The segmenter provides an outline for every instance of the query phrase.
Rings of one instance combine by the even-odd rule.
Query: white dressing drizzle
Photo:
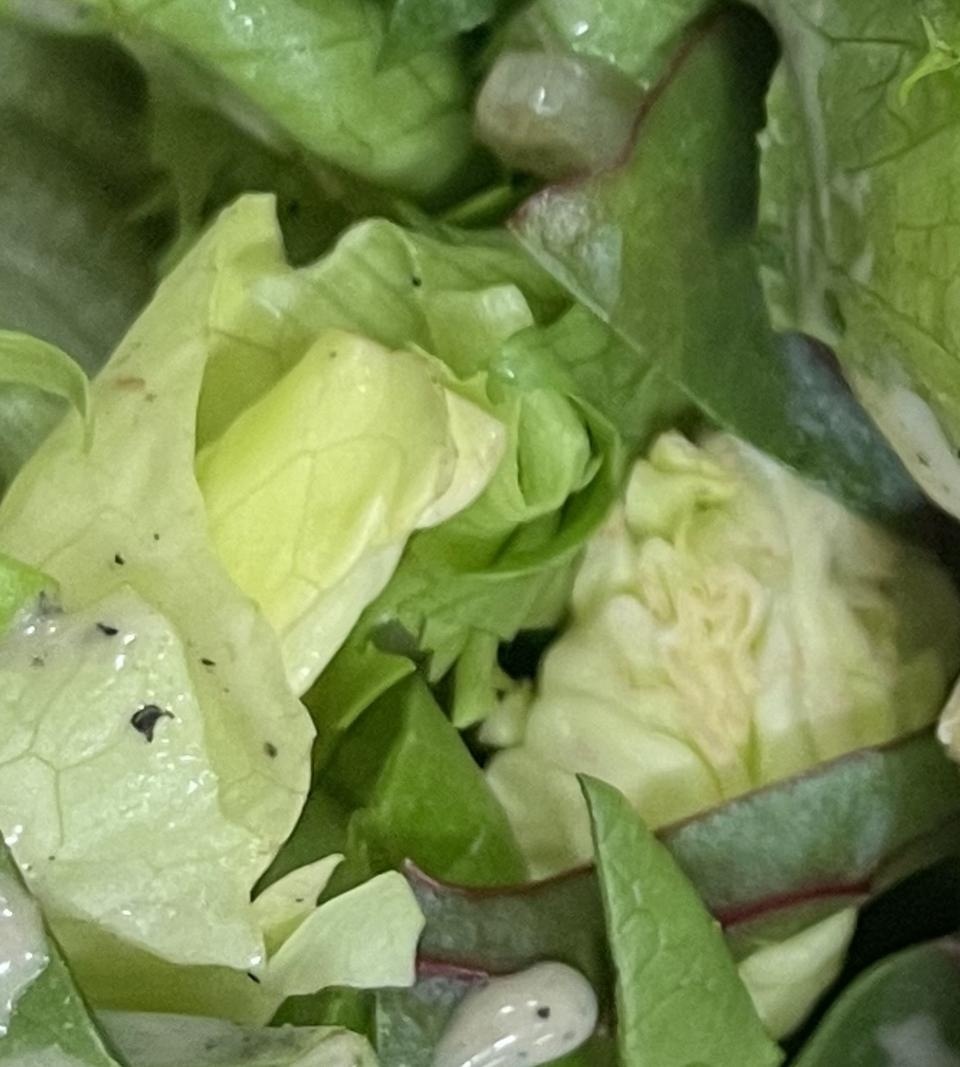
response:
[[[434,1067],[537,1067],[567,1054],[583,1044],[595,1029],[598,1010],[596,996],[589,982],[575,969],[559,962],[544,962],[512,975],[494,978],[467,994],[454,1013],[435,1050]]]
[[[47,945],[39,910],[30,896],[14,877],[0,873],[0,1037],[6,1034],[12,1013],[18,999],[39,975],[48,963]]]

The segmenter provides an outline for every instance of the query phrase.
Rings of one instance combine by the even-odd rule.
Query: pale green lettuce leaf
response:
[[[646,458],[636,462],[624,497],[589,544],[572,593],[570,625],[545,656],[522,742],[492,759],[488,774],[538,875],[575,865],[589,857],[588,827],[576,800],[574,772],[584,771],[617,785],[652,827],[664,825],[863,746],[883,743],[934,722],[958,664],[960,602],[946,572],[931,556],[851,511],[763,454],[727,435],[711,434],[697,446],[673,430],[658,438]]]
[[[246,1025],[266,1025],[289,997],[316,993],[328,986],[366,988],[402,987],[413,984],[416,948],[424,922],[412,890],[401,874],[390,870],[317,903],[318,898],[343,856],[333,855],[289,873],[265,891],[266,900],[252,908],[267,950],[264,960],[248,971],[219,966],[180,966],[130,947],[86,924],[69,921],[57,925],[71,965],[82,970],[84,991],[99,1008],[124,1011],[150,1011],[215,1017]]]
[[[309,340],[325,329],[338,328],[364,336],[392,349],[429,353],[439,360],[454,436],[463,459],[487,434],[476,429],[483,408],[506,429],[506,451],[486,490],[459,514],[413,536],[389,585],[371,606],[308,698],[322,731],[336,734],[416,662],[428,663],[432,680],[449,670],[476,629],[495,638],[514,636],[519,627],[554,620],[562,607],[571,560],[612,499],[622,462],[619,444],[609,424],[578,404],[575,378],[560,374],[555,349],[574,350],[582,334],[560,332],[536,367],[520,375],[521,353],[509,360],[508,347],[539,322],[552,321],[568,304],[555,285],[505,233],[465,234],[450,228],[414,233],[382,220],[370,220],[348,230],[327,257],[300,271],[264,275],[255,288],[257,300],[282,315],[288,345],[298,333]],[[237,413],[239,389],[254,397],[273,379],[259,360],[234,386],[208,386],[200,414],[200,439],[213,440]]]
[[[14,786],[3,802],[31,815],[22,847],[37,850],[31,877],[63,916],[93,918],[99,908],[112,914],[111,926],[149,950],[175,959],[247,965],[262,953],[247,901],[251,886],[291,830],[307,791],[311,734],[309,718],[286,683],[279,646],[270,627],[228,577],[209,543],[202,498],[194,476],[196,409],[206,365],[257,344],[258,335],[238,325],[245,289],[264,256],[277,256],[278,241],[270,201],[253,199],[229,211],[162,287],[91,389],[96,422],[88,443],[77,420],[62,423],[19,475],[0,508],[0,545],[14,557],[40,567],[58,581],[72,631],[105,604],[127,603],[171,656],[170,662],[129,670],[131,688],[140,683],[139,705],[125,709],[125,718],[89,726],[79,752],[68,735],[46,732],[47,763],[36,762],[36,791]],[[197,787],[217,831],[212,836],[164,832],[167,812],[146,800],[140,776],[119,772],[124,745],[135,762],[154,749],[131,725],[130,716],[150,700],[150,670],[161,670],[166,710],[177,716],[181,698],[188,715],[156,722],[157,737],[183,738],[198,769]],[[91,689],[74,692],[75,705],[97,708],[96,688],[127,675],[126,664],[112,674],[108,662],[75,660]],[[106,831],[120,797],[146,833],[131,834],[127,853],[113,860],[121,846]],[[169,768],[168,783],[187,820],[203,817],[191,810],[190,764]],[[78,788],[76,821],[61,822],[58,792],[71,773],[90,782]],[[46,684],[29,674],[11,678],[2,714],[15,716],[15,687]],[[214,924],[194,890],[205,883],[217,893]],[[166,833],[166,867],[150,871],[160,835]],[[47,665],[71,685],[70,655]],[[6,771],[31,748],[27,740],[6,754]],[[166,919],[170,907],[196,921],[171,924]],[[113,771],[105,783],[93,773],[99,759]],[[76,860],[57,866],[61,849]],[[56,715],[77,716],[64,702]],[[153,876],[153,903],[145,888]]]
[[[412,985],[415,979],[415,947],[425,922],[407,881],[398,871],[387,871],[323,903],[306,918],[269,960],[262,982],[268,993],[275,991],[282,997],[311,993],[330,986],[391,987]]]
[[[386,29],[386,13],[376,0],[325,0],[321,6],[292,0],[278,0],[268,6],[249,0],[164,0],[95,0],[93,6],[108,24],[150,67],[157,55],[164,64],[176,56],[192,68],[194,78],[219,105],[273,145],[291,141],[306,152],[384,187],[418,197],[440,193],[459,177],[471,154],[468,84],[454,48],[435,48],[396,65],[382,66],[379,59]]]
[[[271,885],[254,899],[253,906],[263,933],[268,952],[274,952],[309,915],[334,872],[343,859],[342,855],[331,853],[318,860],[297,868]]]
[[[0,382],[29,386],[41,392],[68,401],[84,420],[88,419],[89,412],[87,376],[78,364],[56,346],[25,334],[6,330],[0,330]]]
[[[332,1027],[286,1027],[264,1028],[242,1027],[219,1019],[147,1013],[102,1012],[99,1019],[112,1042],[129,1063],[138,1067],[376,1067],[376,1058],[365,1038],[351,1031]]]
[[[916,79],[932,43],[960,40],[960,18],[953,7],[931,0],[911,4],[825,3],[814,8],[789,0],[767,0],[762,4],[781,36],[784,57],[771,86],[767,102],[768,125],[762,137],[760,227],[764,282],[768,304],[777,325],[803,330],[831,344],[856,392],[925,492],[951,513],[960,514],[960,395],[955,384],[960,328],[956,311],[958,284],[952,206],[960,149],[960,131],[957,126],[958,71],[950,65]]]
[[[147,1013],[102,1012],[99,1019],[112,1042],[129,1063],[138,1067],[376,1067],[377,1060],[367,1041],[360,1035],[348,1030],[332,1027],[286,1027],[264,1028],[242,1027],[219,1019]]]
[[[777,1038],[793,1032],[805,1018],[810,1008],[839,976],[856,926],[857,908],[845,908],[785,939],[759,948],[740,963],[738,969],[740,978],[750,994],[755,1008],[767,1031]]]
[[[61,425],[21,474],[0,509],[0,540],[28,562],[41,560],[62,591],[64,614],[41,609],[8,635],[5,709],[27,699],[33,715],[10,726],[1,794],[5,825],[20,826],[15,846],[89,992],[102,1004],[128,1008],[157,1007],[264,1023],[288,995],[314,992],[324,983],[389,985],[410,982],[421,918],[401,878],[379,878],[312,909],[334,861],[290,876],[296,883],[251,906],[250,890],[299,816],[308,781],[311,725],[286,679],[280,635],[228,576],[227,567],[257,580],[264,546],[238,535],[220,559],[231,512],[247,500],[247,486],[286,468],[289,451],[326,445],[313,400],[328,405],[330,440],[357,443],[358,417],[366,417],[374,446],[393,412],[406,416],[405,434],[367,466],[371,486],[348,499],[337,490],[345,457],[325,456],[319,515],[309,509],[284,535],[315,538],[308,581],[346,551],[346,571],[354,565],[355,534],[369,528],[396,555],[411,527],[441,521],[481,490],[498,455],[499,423],[446,385],[447,368],[419,352],[389,351],[371,340],[303,321],[326,288],[331,298],[344,275],[328,276],[339,255],[299,272],[284,261],[270,198],[239,200],[176,269],[93,385],[94,424],[87,442],[77,419]],[[408,471],[391,468],[400,444],[415,451]],[[346,530],[323,521],[343,500]],[[313,899],[293,908],[290,892],[308,889]],[[197,458],[197,439],[206,433],[207,451]],[[391,397],[370,391],[388,384]]]
[[[237,584],[257,601],[281,638],[290,684],[300,693],[312,683],[348,635],[364,607],[380,593],[394,571],[410,532],[438,523],[465,507],[485,488],[505,449],[502,425],[467,400],[443,388],[438,368],[420,354],[389,350],[370,340],[332,329],[320,334],[306,354],[266,395],[240,415],[218,439],[198,455],[197,469],[213,543]]]

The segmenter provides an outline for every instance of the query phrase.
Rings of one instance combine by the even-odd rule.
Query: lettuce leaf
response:
[[[729,434],[707,433],[695,444],[673,429],[661,435],[634,466],[623,497],[588,544],[574,583],[567,626],[545,655],[519,743],[494,757],[487,771],[538,874],[588,858],[588,829],[576,796],[574,772],[586,771],[618,786],[653,828],[711,809],[724,800],[805,771],[851,751],[909,736],[935,722],[959,664],[960,603],[947,570],[928,552],[854,513],[774,461]]]
[[[321,8],[291,0],[281,0],[266,7],[258,3],[196,0],[169,0],[160,4],[142,0],[97,0],[91,5],[111,29],[142,58],[148,69],[158,63],[183,62],[198,92],[216,101],[219,109],[232,113],[268,143],[280,146],[291,141],[304,152],[391,190],[417,197],[435,196],[459,181],[471,155],[467,81],[452,47],[438,47],[387,68],[378,62],[386,30],[386,13],[376,0],[325,0]]]
[[[506,451],[487,489],[465,511],[411,538],[395,574],[307,698],[321,734],[320,757],[366,706],[418,663],[433,682],[445,675],[475,636],[486,647],[486,667],[478,667],[486,704],[492,706],[497,639],[513,636],[519,627],[553,620],[562,608],[570,564],[579,547],[607,509],[622,475],[623,451],[610,421],[580,400],[576,375],[564,375],[562,361],[577,351],[587,331],[574,323],[554,329],[534,360],[526,357],[525,337],[536,337],[570,302],[506,233],[468,234],[444,227],[416,234],[379,219],[348,230],[328,257],[282,284],[274,280],[263,292],[304,329],[334,326],[360,333],[390,347],[429,351],[446,370],[445,387],[493,415],[506,428]],[[612,362],[632,363],[632,354],[610,344]],[[590,340],[602,344],[603,326],[597,325]],[[207,429],[201,412],[201,435],[215,435]]]
[[[347,830],[348,867],[353,878],[370,874],[411,860],[436,877],[466,885],[511,884],[524,878],[527,869],[504,813],[466,747],[437,706],[421,679],[407,679],[375,703],[342,739],[324,772],[324,786],[357,806]]]
[[[763,5],[777,28],[785,55],[767,96],[768,125],[762,137],[760,224],[765,292],[774,320],[782,328],[801,329],[831,344],[857,393],[920,485],[946,510],[960,515],[960,398],[956,386],[957,329],[954,315],[956,271],[950,250],[953,221],[949,208],[960,144],[956,123],[957,70],[949,65],[918,80],[915,75],[930,47],[926,24],[937,41],[960,40],[960,20],[951,6],[929,1],[906,5],[888,4],[879,12],[870,4],[828,2],[814,11],[788,0],[771,0]]]
[[[363,1037],[348,1030],[328,1027],[282,1027],[262,1028],[242,1027],[216,1019],[148,1013],[103,1012],[98,1016],[111,1041],[134,1067],[376,1067],[376,1057]]]
[[[255,599],[280,637],[290,685],[299,693],[309,687],[347,637],[363,608],[384,589],[413,530],[435,526],[465,507],[485,489],[505,450],[505,428],[476,405],[443,386],[432,363],[419,354],[387,349],[371,340],[337,330],[327,330],[269,392],[236,418],[197,458],[197,475],[215,548],[239,587]]]
[[[66,616],[40,616],[36,627],[24,626],[6,641],[2,713],[8,722],[4,764],[4,825],[24,827],[13,847],[56,924],[70,920],[85,927],[86,961],[97,959],[96,932],[182,963],[219,963],[247,969],[262,958],[261,938],[248,906],[250,888],[293,826],[308,786],[311,730],[308,715],[287,687],[275,635],[226,575],[209,544],[200,494],[193,474],[197,401],[207,360],[233,349],[230,301],[244,286],[252,250],[277,239],[269,201],[247,201],[228,214],[166,283],[91,389],[96,422],[89,442],[78,420],[63,421],[19,476],[0,508],[0,541],[12,556],[45,569],[60,585]],[[34,691],[36,712],[46,709],[46,729],[31,738],[15,723],[26,691]],[[32,671],[23,656],[37,656],[46,669]],[[171,908],[182,918],[177,925],[166,921]]]
[[[696,1062],[723,1065],[776,1065],[783,1059],[781,1051],[766,1034],[739,979],[718,927],[714,925],[696,894],[666,850],[647,829],[615,788],[585,776],[580,781],[590,814],[599,882],[616,975],[617,1039],[621,1060],[633,1067],[683,1067]]]
[[[684,32],[693,21],[711,6],[710,0],[583,0],[535,0],[514,21],[505,39],[509,45],[528,48],[536,44],[546,52],[567,51],[576,56],[600,61],[613,67],[644,91],[651,90],[673,57]]]
[[[576,181],[550,186],[529,200],[515,215],[511,226],[532,255],[645,362],[653,363],[708,419],[759,446],[859,508],[889,516],[918,506],[916,489],[873,426],[851,402],[847,389],[822,366],[822,356],[798,339],[777,337],[770,329],[756,273],[752,247],[756,195],[754,134],[762,119],[760,108],[769,42],[761,21],[743,12],[721,13],[696,29],[639,114],[635,140],[623,164]]]

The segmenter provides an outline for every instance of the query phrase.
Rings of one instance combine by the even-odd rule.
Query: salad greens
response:
[[[585,776],[580,780],[590,814],[599,881],[617,979],[618,1041],[622,1060],[631,1064],[684,1065],[691,1063],[777,1065],[783,1056],[760,1023],[717,928],[665,849],[640,821],[624,797],[611,786]],[[695,1028],[686,1024],[691,1018],[698,1020]]]
[[[960,661],[960,603],[943,570],[931,556],[896,540],[735,438],[715,434],[696,444],[672,430],[658,438],[632,471],[623,499],[588,545],[573,588],[568,626],[546,655],[518,743],[493,759],[488,774],[540,876],[590,859],[591,847],[585,815],[576,795],[575,771],[587,771],[617,785],[653,827],[663,826],[843,754],[910,734],[935,721]]]
[[[954,184],[960,17],[944,0],[754,0],[753,9],[701,0],[0,0],[0,691],[0,1064],[33,1067],[531,1067],[562,1047],[565,1067],[958,1063],[955,880],[937,876],[960,857],[960,593]],[[591,1003],[575,1010],[563,981],[540,988],[556,966]]]
[[[960,33],[960,19],[951,6],[935,3],[888,5],[878,14],[867,5],[832,3],[810,13],[803,5],[775,0],[766,5],[783,43],[783,61],[771,85],[767,103],[769,122],[763,138],[760,209],[765,289],[775,325],[804,330],[832,344],[851,382],[920,485],[944,508],[956,513],[957,416],[952,353],[955,349],[949,204],[959,140],[951,118],[956,104],[957,78],[949,63],[930,62],[930,50],[942,57]]]
[[[181,67],[180,75],[199,99],[215,103],[266,142],[280,145],[290,138],[306,153],[385,187],[417,196],[439,195],[460,173],[471,155],[468,85],[453,47],[442,45],[399,62],[381,63],[387,29],[385,11],[375,0],[325,0],[322,7],[289,0],[275,0],[269,6],[248,2],[185,0],[158,4],[139,0],[98,0],[84,5],[103,27],[117,34],[144,62],[146,69],[168,64]]]

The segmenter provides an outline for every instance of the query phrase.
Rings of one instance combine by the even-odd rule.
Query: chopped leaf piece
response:
[[[765,0],[764,5],[783,43],[783,58],[766,97],[768,121],[761,140],[760,247],[766,300],[777,327],[802,331],[832,345],[848,380],[919,485],[946,511],[960,516],[960,392],[957,388],[956,267],[952,252],[960,131],[955,121],[958,83],[955,71],[923,76],[952,63],[948,42],[960,41],[960,17],[955,5],[923,0],[907,4],[825,3],[811,7],[788,0]],[[906,81],[907,99],[899,99]]]
[[[762,946],[740,963],[738,972],[752,999],[755,1009],[768,1032],[775,1037],[781,1037],[794,1031],[807,1015],[809,1008],[839,976],[856,924],[857,908],[845,908],[785,939]]]
[[[616,974],[617,1040],[622,1062],[632,1067],[688,1067],[692,1064],[708,1064],[712,1067],[773,1067],[782,1061],[782,1053],[766,1033],[737,974],[720,932],[674,861],[614,788],[584,775],[580,783],[589,808],[599,880]]]

